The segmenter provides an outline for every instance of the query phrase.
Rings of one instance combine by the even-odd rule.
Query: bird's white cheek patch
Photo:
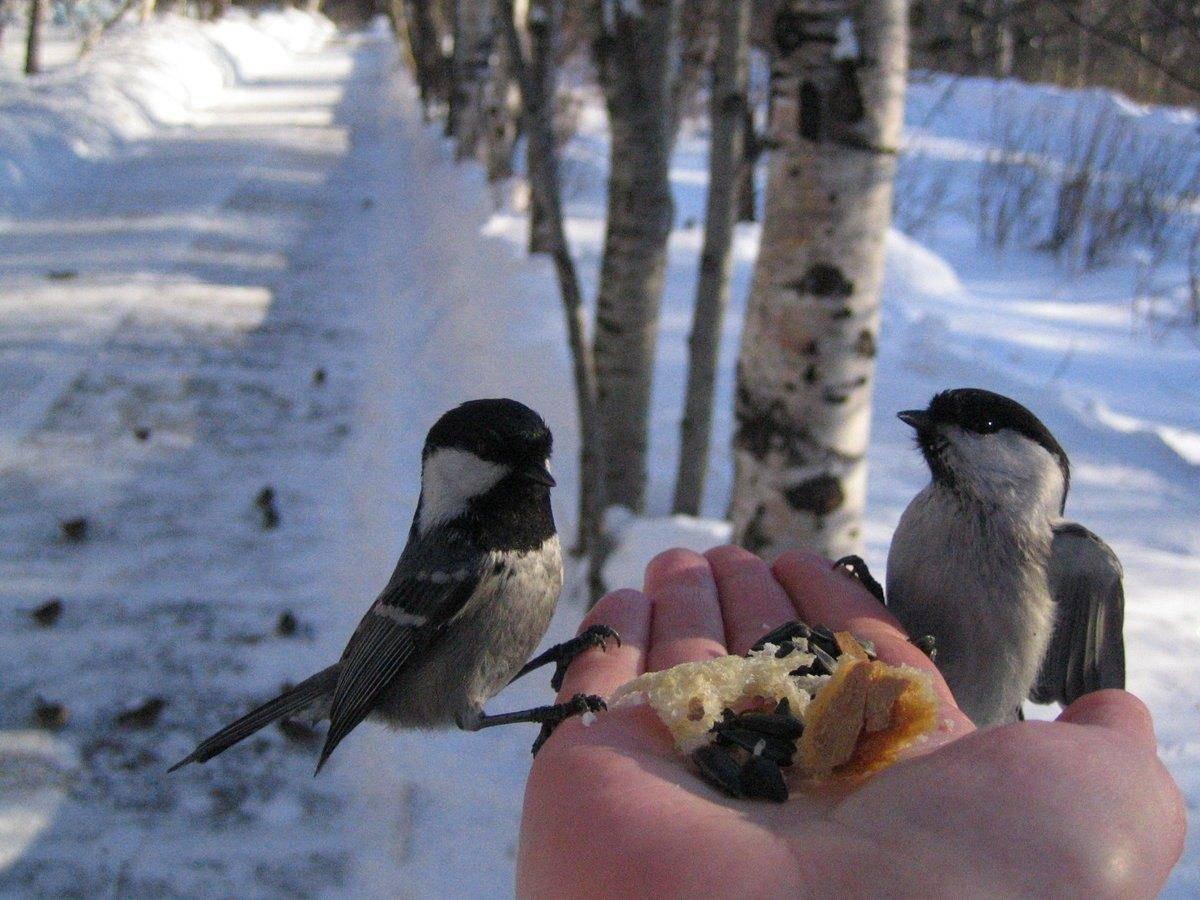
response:
[[[422,476],[422,506],[418,526],[422,534],[435,524],[455,518],[464,511],[468,500],[485,492],[497,484],[509,471],[508,467],[482,459],[471,452],[450,448],[435,450],[425,461]]]

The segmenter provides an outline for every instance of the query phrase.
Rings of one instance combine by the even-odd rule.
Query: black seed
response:
[[[812,651],[817,661],[827,674],[833,674],[837,664],[835,659],[817,646],[813,646]]]
[[[737,724],[741,727],[766,735],[792,739],[798,738],[804,729],[801,721],[789,715],[779,715],[772,713],[764,713],[748,712],[738,717]]]
[[[62,613],[63,609],[63,601],[59,598],[52,598],[31,611],[31,616],[38,625],[42,627],[51,627],[56,624]]]
[[[702,777],[713,786],[734,798],[743,797],[741,771],[737,763],[727,750],[715,744],[710,744],[697,749],[691,755]]]
[[[34,720],[38,727],[51,730],[57,730],[65,727],[69,719],[69,713],[66,707],[62,703],[47,701],[40,697],[35,699]]]
[[[318,368],[314,370],[312,378],[314,385],[322,385],[326,382],[327,374],[325,368]]]
[[[276,634],[283,637],[289,637],[295,635],[298,629],[298,619],[291,611],[285,610],[280,615],[276,624]]]
[[[795,645],[790,641],[783,641],[778,647],[775,654],[775,658],[782,658],[789,655],[795,651]]]
[[[88,530],[89,523],[87,517],[78,517],[60,522],[60,529],[64,538],[68,540],[78,542],[86,539]]]
[[[823,626],[817,626],[813,631],[810,641],[814,648],[819,647],[827,653],[835,658],[841,655],[841,650],[837,642],[836,636],[827,628]]]
[[[128,708],[117,715],[116,724],[121,727],[143,729],[151,727],[156,723],[167,702],[162,696],[154,696],[133,707]]]
[[[778,764],[761,756],[750,756],[741,768],[741,789],[747,797],[767,799],[776,802],[785,802],[788,798],[788,789]]]
[[[146,442],[149,438],[151,434],[151,430],[147,427],[142,426],[134,429],[133,433],[136,439],[140,442]]]
[[[255,503],[262,516],[262,527],[269,530],[278,526],[280,522],[280,515],[275,502],[275,492],[271,486],[264,486],[256,496]]]

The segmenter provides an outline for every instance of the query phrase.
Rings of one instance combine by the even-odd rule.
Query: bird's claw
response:
[[[555,670],[551,680],[551,688],[557,692],[561,689],[567,670],[576,657],[589,649],[598,648],[606,651],[610,640],[621,646],[621,638],[616,630],[606,625],[598,624],[591,626],[575,637],[553,648],[556,652]]]
[[[936,661],[937,649],[935,636],[931,634],[927,634],[916,638],[910,638],[909,642],[919,649],[932,661]]]
[[[581,693],[575,695],[568,701],[550,708],[546,717],[542,720],[540,731],[531,749],[531,753],[535,756],[554,731],[563,721],[574,716],[581,716],[589,713],[593,714],[607,710],[607,705],[603,698],[596,695],[586,695]]]
[[[858,582],[865,588],[882,604],[886,605],[885,594],[883,587],[873,576],[864,560],[858,555],[847,555],[837,560],[833,565],[834,571],[842,571]]]

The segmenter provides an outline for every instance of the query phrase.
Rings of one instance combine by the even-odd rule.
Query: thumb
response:
[[[1151,715],[1144,703],[1132,694],[1122,690],[1108,689],[1087,694],[1079,698],[1060,714],[1058,721],[1085,726],[1098,727],[1122,733],[1151,749],[1155,748],[1156,742]]]

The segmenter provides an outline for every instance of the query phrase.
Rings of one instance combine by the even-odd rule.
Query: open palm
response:
[[[576,721],[565,723],[537,755],[526,791],[518,865],[518,893],[523,896],[587,896],[1006,895],[1153,896],[1180,855],[1185,827],[1180,794],[1157,758],[1150,717],[1141,702],[1123,691],[1104,691],[1081,698],[1053,722],[1028,722],[978,731],[959,710],[933,665],[907,639],[897,623],[865,590],[815,555],[787,554],[772,567],[739,548],[723,547],[701,555],[679,550],[660,555],[647,569],[644,593],[621,590],[602,599],[582,625],[608,623],[622,634],[624,645],[578,658],[561,692],[603,694],[641,673],[732,652],[742,654],[769,629],[795,618],[871,638],[882,660],[920,667],[933,675],[942,705],[941,727],[902,761],[853,791],[833,786],[799,789],[783,804],[730,800],[700,780],[675,750],[666,729],[645,706],[603,714],[590,727]]]

